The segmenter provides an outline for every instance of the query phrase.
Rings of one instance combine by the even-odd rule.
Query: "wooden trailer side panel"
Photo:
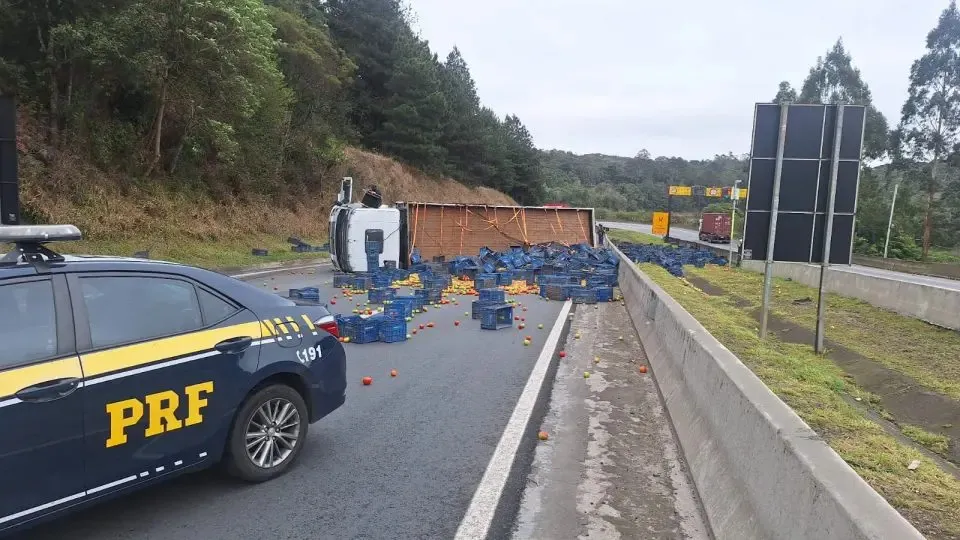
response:
[[[498,251],[514,246],[530,245],[552,241],[568,245],[580,243],[594,244],[593,218],[591,209],[486,206],[480,205],[452,205],[409,203],[407,209],[410,247],[419,249],[424,260],[429,261],[436,256],[445,256],[449,259],[458,255],[475,256],[483,246]]]

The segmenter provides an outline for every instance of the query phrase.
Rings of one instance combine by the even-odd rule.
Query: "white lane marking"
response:
[[[141,478],[146,477],[150,474],[148,473],[150,472],[147,471],[139,473],[139,475]]]
[[[277,268],[260,271],[250,272],[230,275],[230,277],[237,278],[253,277],[255,276],[292,271],[308,269],[321,267],[330,266],[330,263],[322,263],[310,265],[284,268]]]
[[[205,458],[207,456],[207,452],[201,452],[203,453],[199,453],[199,457],[201,458]]]
[[[548,337],[495,450],[456,533],[455,540],[482,540],[487,537],[497,507],[510,474],[521,442],[524,436],[529,436],[526,429],[536,404],[562,333],[563,328],[573,304],[568,300],[564,304]]]
[[[174,466],[178,466],[182,465],[183,461],[182,460],[178,460],[174,462]]]
[[[162,467],[158,467],[154,470],[158,473],[163,472],[165,469],[165,467],[161,466]]]

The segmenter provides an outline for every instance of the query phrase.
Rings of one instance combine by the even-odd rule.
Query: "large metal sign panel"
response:
[[[16,132],[16,107],[13,98],[5,96],[0,96],[0,224],[9,225],[19,223],[19,201],[17,167]]]
[[[824,231],[827,211],[833,147],[838,106],[832,105],[809,104],[790,104],[787,113],[786,137],[784,143],[776,233],[773,257],[774,261],[819,263],[822,259]],[[743,246],[755,260],[766,260],[772,206],[780,121],[780,104],[758,103],[755,109],[754,128],[748,184],[748,194]],[[836,264],[851,263],[858,186],[865,117],[864,106],[845,105],[838,168],[830,262]]]

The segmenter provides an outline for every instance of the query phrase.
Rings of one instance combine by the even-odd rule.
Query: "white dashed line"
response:
[[[161,466],[162,467],[158,467],[154,470],[158,473],[163,472],[165,469],[165,467]]]
[[[182,460],[178,460],[174,462],[174,466],[176,466],[177,467],[182,465],[183,461]]]
[[[201,458],[205,458],[207,456],[207,452],[203,452],[199,454],[200,459]]]

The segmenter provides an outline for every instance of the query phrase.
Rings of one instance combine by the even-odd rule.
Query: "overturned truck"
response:
[[[373,259],[368,257],[368,249],[374,248],[378,265],[408,268],[418,260],[433,261],[476,255],[482,247],[501,252],[514,247],[527,248],[534,245],[553,242],[564,245],[585,244],[596,245],[594,210],[589,208],[572,208],[399,202],[392,206],[384,206],[341,202],[331,210],[329,227],[331,260],[336,269],[345,272],[366,272]]]

